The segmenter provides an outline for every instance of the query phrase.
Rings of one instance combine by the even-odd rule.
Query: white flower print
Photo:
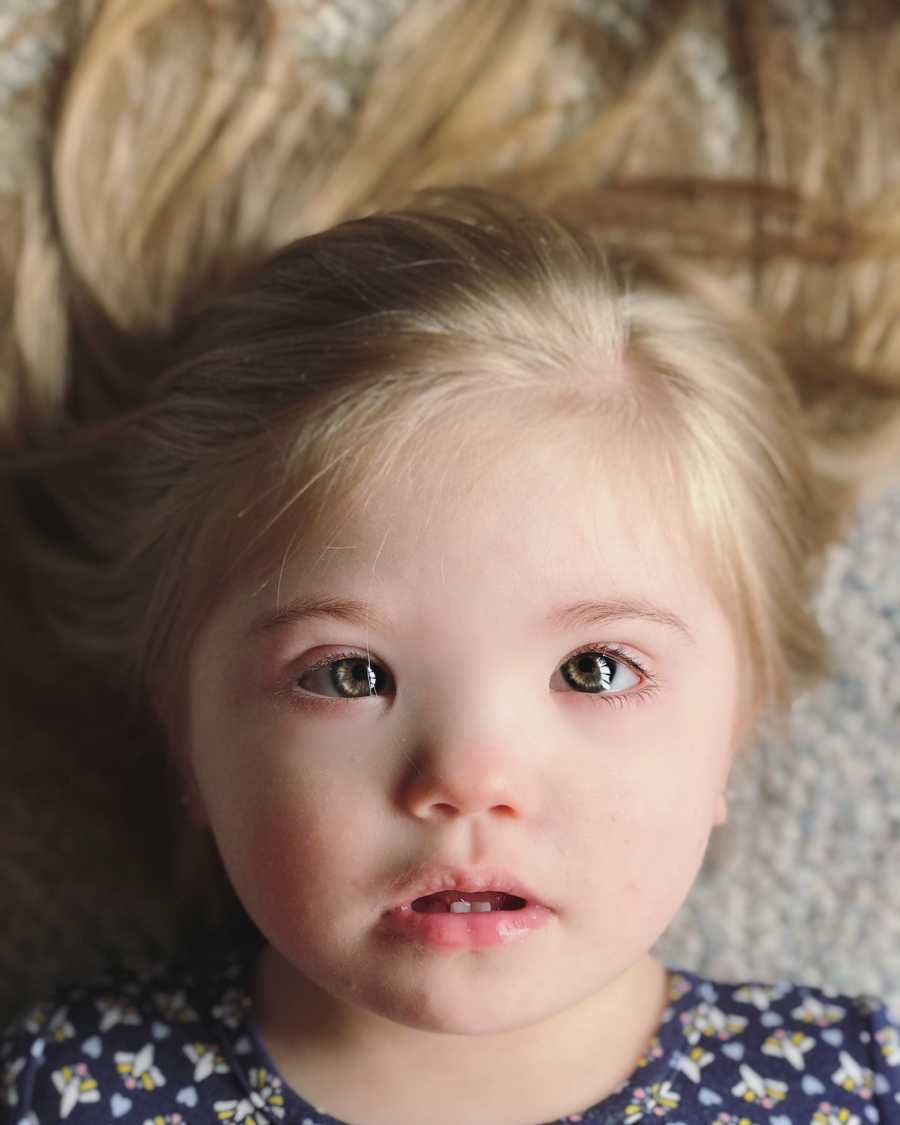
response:
[[[26,1058],[22,1057],[4,1065],[0,1089],[6,1090],[5,1103],[14,1108],[18,1103],[18,1097],[16,1089],[16,1079],[25,1066]]]
[[[32,1035],[37,1035],[48,1022],[52,1013],[55,1010],[53,1004],[45,1001],[35,1005],[28,1011],[24,1017],[23,1022],[24,1029]]]
[[[900,1032],[895,1026],[887,1026],[876,1031],[875,1039],[879,1046],[880,1051],[888,1066],[893,1067],[900,1065]]]
[[[119,1024],[135,1026],[142,1024],[142,1019],[137,1009],[129,999],[121,994],[117,996],[102,996],[95,1001],[95,1005],[101,1014],[99,1029],[101,1033],[107,1032]]]
[[[257,1110],[251,1100],[244,1098],[232,1100],[214,1102],[214,1111],[219,1122],[234,1122],[242,1125],[267,1125],[264,1115],[257,1116]]]
[[[223,1054],[217,1044],[209,1044],[201,1042],[194,1042],[183,1047],[183,1052],[194,1065],[193,1078],[194,1082],[200,1082],[207,1078],[214,1073],[229,1073],[230,1067]]]
[[[185,992],[182,988],[172,993],[158,993],[154,994],[154,1000],[163,1018],[170,1023],[178,1023],[197,1022],[200,1018],[197,1012],[188,1004]]]
[[[284,1116],[284,1096],[281,1090],[282,1080],[264,1068],[251,1068],[249,1072],[250,1082],[253,1089],[251,1093],[251,1099],[261,1110],[267,1110],[280,1118]]]
[[[115,1052],[115,1060],[117,1069],[128,1089],[135,1089],[139,1087],[146,1091],[152,1091],[167,1083],[165,1078],[153,1062],[155,1048],[153,1043],[148,1043],[136,1053],[120,1052]]]
[[[782,982],[769,985],[757,984],[745,985],[735,991],[734,996],[737,1001],[744,1003],[751,1004],[762,1012],[766,1010],[790,991],[791,986]]]
[[[639,1087],[633,1091],[632,1100],[625,1110],[624,1125],[635,1125],[646,1117],[658,1118],[666,1114],[667,1110],[677,1108],[680,1101],[680,1095],[672,1089],[671,1083],[667,1081],[646,1087]]]
[[[681,1020],[684,1025],[686,1035],[690,1044],[696,1044],[701,1035],[726,1041],[739,1034],[746,1028],[748,1022],[747,1018],[736,1014],[727,1014],[718,1007],[704,1002],[693,1009],[681,1015]]]
[[[770,1056],[783,1058],[797,1070],[803,1070],[805,1066],[804,1056],[815,1046],[816,1040],[801,1030],[789,1032],[782,1028],[777,1028],[765,1041],[762,1048],[763,1053]]]
[[[66,1118],[79,1103],[95,1103],[101,1099],[97,1081],[93,1078],[86,1064],[80,1063],[74,1066],[65,1066],[51,1074],[51,1079],[61,1097],[59,1113],[61,1118]]]
[[[827,1027],[842,1020],[846,1014],[846,1009],[834,1004],[824,1004],[815,997],[807,996],[800,1005],[790,1013],[793,1018],[806,1023],[811,1023],[823,1028]]]
[[[669,991],[668,989],[669,1000],[673,1003],[677,1002],[681,997],[691,990],[692,985],[686,977],[679,973],[671,973],[669,980]]]
[[[774,1108],[786,1095],[788,1088],[786,1083],[774,1079],[763,1077],[746,1064],[741,1064],[739,1070],[742,1080],[733,1087],[731,1092],[749,1103],[759,1104],[768,1109]]]
[[[826,1102],[822,1102],[811,1118],[810,1125],[861,1125],[861,1118],[845,1107],[838,1107]]]
[[[43,1037],[59,1044],[75,1036],[75,1030],[68,1018],[68,1007],[62,1007],[53,1013],[44,1030]]]
[[[687,1076],[693,1083],[699,1083],[701,1079],[701,1071],[703,1067],[707,1066],[714,1061],[715,1056],[703,1047],[698,1045],[693,1047],[687,1055],[679,1053],[676,1062],[676,1068]]]
[[[247,994],[236,988],[228,988],[224,994],[219,1004],[214,1006],[212,1010],[214,1016],[219,1019],[228,1027],[232,1029],[236,1028],[242,1020],[246,1011],[251,1004],[251,999]]]
[[[874,1076],[871,1070],[861,1066],[845,1051],[841,1051],[839,1055],[840,1067],[832,1076],[832,1080],[843,1089],[849,1092],[853,1092],[866,1099],[871,1098],[874,1092]]]

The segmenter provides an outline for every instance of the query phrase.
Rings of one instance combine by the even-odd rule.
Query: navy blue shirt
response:
[[[117,967],[82,985],[61,987],[53,999],[24,1011],[0,1039],[0,1119],[7,1125],[111,1125],[177,1125],[181,1122],[234,1122],[243,1125],[345,1125],[312,1105],[282,1080],[255,1027],[249,995],[255,963],[262,948],[262,938],[197,958]],[[900,1122],[900,1027],[881,1002],[788,983],[717,983],[682,969],[669,969],[669,1007],[629,1080],[598,1104],[558,1120],[593,1125],[859,1125]]]

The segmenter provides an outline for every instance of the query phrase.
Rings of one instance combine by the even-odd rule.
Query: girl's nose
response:
[[[401,784],[401,803],[409,814],[422,819],[452,818],[486,813],[515,818],[529,815],[535,807],[538,781],[531,766],[513,753],[487,744],[450,747],[423,749],[411,757]]]

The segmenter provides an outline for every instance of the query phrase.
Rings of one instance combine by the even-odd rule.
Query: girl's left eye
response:
[[[560,665],[561,679],[578,693],[587,695],[591,701],[618,706],[648,698],[659,689],[658,679],[647,672],[636,658],[615,645],[596,645],[577,650]],[[385,685],[393,679],[376,660],[364,653],[349,651],[330,655],[305,670],[291,682],[288,694],[299,701],[313,699],[326,705],[386,694]],[[623,669],[639,675],[645,682],[639,690],[623,695],[617,687]],[[338,696],[318,695],[315,675],[327,671],[325,686],[335,690]],[[295,684],[301,688],[301,692],[295,691]]]
[[[585,691],[591,701],[620,707],[651,697],[660,687],[658,679],[647,671],[634,655],[626,654],[618,645],[598,645],[581,649],[565,660],[560,667],[563,679],[571,686]],[[637,690],[624,695],[614,689],[621,679],[620,673],[623,668],[643,678],[644,684]]]

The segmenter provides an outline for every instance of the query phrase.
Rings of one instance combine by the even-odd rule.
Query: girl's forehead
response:
[[[646,455],[638,461],[623,442],[572,423],[529,430],[497,423],[491,440],[458,430],[434,428],[396,456],[389,466],[375,457],[373,474],[361,480],[335,514],[327,513],[294,535],[291,549],[282,557],[281,577],[353,576],[358,574],[427,573],[436,565],[464,570],[504,567],[512,574],[540,572],[549,585],[562,568],[573,575],[603,571],[612,579],[617,570],[650,569],[662,552],[671,563],[684,545],[672,498],[667,498]],[[682,553],[678,569],[688,564]]]

